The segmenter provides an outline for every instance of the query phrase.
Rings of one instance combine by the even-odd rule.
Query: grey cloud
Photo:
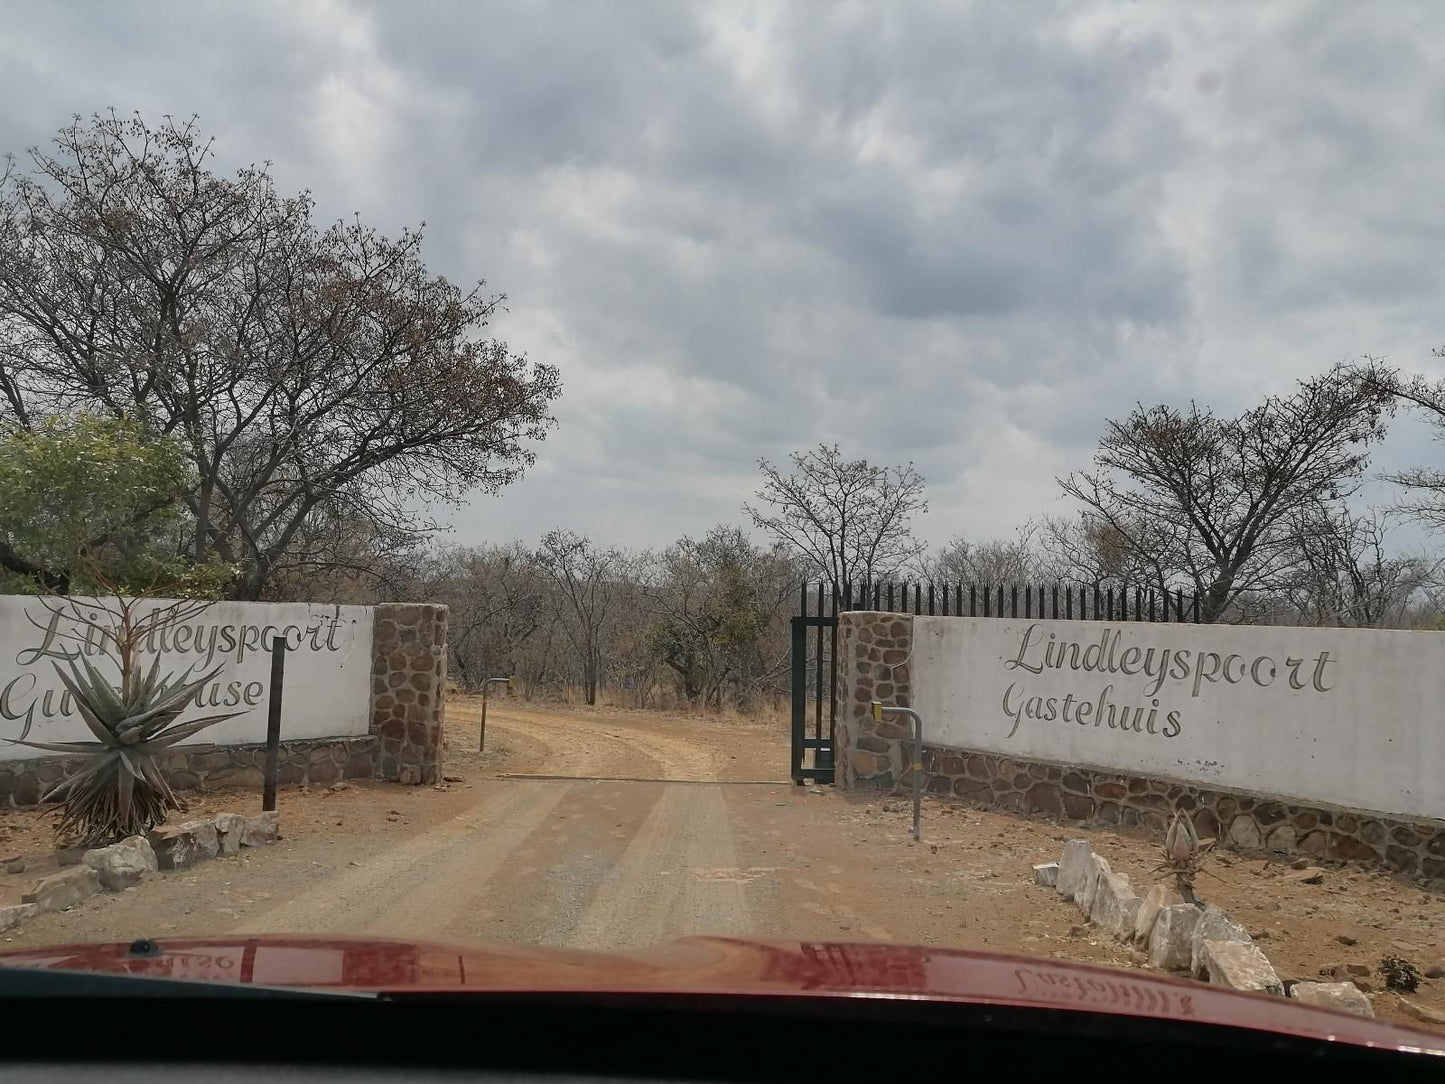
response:
[[[109,106],[202,114],[227,165],[272,157],[285,187],[312,187],[325,216],[359,212],[389,230],[426,218],[433,266],[458,281],[483,278],[511,299],[493,330],[518,349],[562,365],[567,394],[533,474],[499,498],[479,499],[455,516],[459,538],[533,536],[558,523],[633,545],[735,517],[753,486],[754,462],[828,439],[876,460],[915,459],[931,481],[930,535],[997,533],[1053,504],[1052,475],[1085,463],[1104,421],[1143,401],[1198,395],[1227,411],[1345,356],[1371,351],[1423,368],[1438,333],[1440,223],[1434,189],[1445,158],[1445,82],[1432,55],[1433,4],[1364,7],[934,4],[535,3],[8,6],[0,67],[0,149],[43,140],[71,114]],[[1420,455],[1420,441],[1404,439],[1388,457]]]

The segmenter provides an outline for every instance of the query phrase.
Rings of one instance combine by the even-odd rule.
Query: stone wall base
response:
[[[924,745],[925,793],[959,799],[969,804],[1021,813],[1037,813],[1082,824],[1102,825],[1160,840],[1176,808],[1190,813],[1200,838],[1217,838],[1221,847],[1245,853],[1274,853],[1383,868],[1435,889],[1445,889],[1445,821],[1390,818],[1380,814],[1301,804],[1177,782]],[[890,771],[871,779],[855,777],[851,785],[859,789],[895,790]],[[895,789],[906,792],[912,788],[912,778],[906,760]]]
[[[281,742],[277,778],[280,785],[327,784],[344,779],[381,779],[381,739],[377,734],[351,737],[294,740]],[[206,744],[173,749],[166,757],[161,768],[171,786],[178,790],[200,790],[236,786],[261,788],[264,782],[265,744],[225,746]],[[40,795],[67,772],[71,759],[55,757],[0,762],[0,807],[24,808],[39,804]],[[390,777],[393,782],[399,777],[394,770]]]

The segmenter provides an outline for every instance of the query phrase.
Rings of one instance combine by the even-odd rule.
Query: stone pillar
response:
[[[906,719],[889,718],[880,723],[873,720],[870,709],[871,700],[911,707],[911,656],[913,633],[913,616],[905,614],[863,611],[840,613],[838,660],[839,707],[835,722],[836,744],[835,761],[841,786],[889,789],[906,780],[911,757],[911,729]]]
[[[370,731],[380,738],[377,778],[409,784],[437,783],[441,754],[447,658],[446,636],[447,608],[439,604],[382,604],[374,607],[374,627]]]

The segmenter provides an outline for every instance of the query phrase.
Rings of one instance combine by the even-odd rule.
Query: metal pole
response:
[[[483,687],[478,752],[484,751],[486,721],[489,687],[495,683],[505,683],[511,689],[512,677],[493,677],[485,680]]]
[[[791,746],[792,776],[795,783],[801,786],[805,781],[802,772],[803,754],[807,717],[807,648],[808,630],[806,614],[806,589],[804,595],[804,614],[791,621]]]
[[[479,753],[484,751],[486,720],[488,697],[488,692],[490,685],[490,680],[484,682],[482,697],[482,704],[480,716],[479,737],[479,742],[478,749]]]
[[[280,730],[286,642],[283,637],[273,636],[272,654],[263,789],[263,812],[276,810],[276,792],[278,769]]]
[[[916,841],[920,840],[920,830],[923,764],[922,760],[923,738],[923,726],[921,716],[915,711],[906,707],[883,704],[877,701],[872,701],[871,708],[874,720],[881,722],[885,714],[901,714],[911,719],[914,725],[913,757],[912,766],[913,788],[913,817],[911,836]]]
[[[914,723],[914,756],[912,766],[913,788],[913,809],[912,836],[915,841],[920,841],[921,800],[923,783],[922,738],[922,719],[915,712],[907,711]]]

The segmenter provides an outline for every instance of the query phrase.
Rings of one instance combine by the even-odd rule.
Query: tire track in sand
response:
[[[498,892],[508,898],[502,874],[520,848],[528,849],[527,865],[546,853],[550,841],[542,830],[577,783],[494,778],[483,781],[485,798],[464,813],[407,842],[380,853],[240,925],[237,932],[338,933],[444,937],[469,929],[471,912],[484,907]],[[748,926],[741,884],[697,878],[694,870],[734,867],[737,863],[726,809],[715,787],[665,786],[612,868],[589,870],[583,880],[596,877],[595,886],[575,885],[585,903],[577,923],[550,931],[550,938],[596,947],[651,944],[685,931],[744,932]],[[717,780],[717,753],[673,737],[644,732],[612,719],[594,719],[530,713],[517,721],[498,711],[488,724],[542,744],[546,748],[540,771],[579,776],[632,772],[691,782]]]
[[[719,787],[667,786],[609,875],[603,879],[566,944],[576,948],[612,950],[650,946],[686,934],[704,932],[717,935],[744,935],[752,925],[742,882],[701,876],[702,872],[734,868],[738,865],[727,811]]]
[[[644,731],[615,719],[590,719],[529,712],[526,719],[510,718],[498,712],[497,727],[544,742],[550,749],[535,774],[606,775],[642,775],[654,770],[660,777],[681,781],[717,781],[720,754],[684,740]]]
[[[508,858],[547,818],[573,785],[518,782],[491,784],[492,795],[464,813],[402,845],[377,854],[372,859],[244,923],[237,932],[392,934],[416,937],[439,934],[479,891],[480,886],[502,869]]]

